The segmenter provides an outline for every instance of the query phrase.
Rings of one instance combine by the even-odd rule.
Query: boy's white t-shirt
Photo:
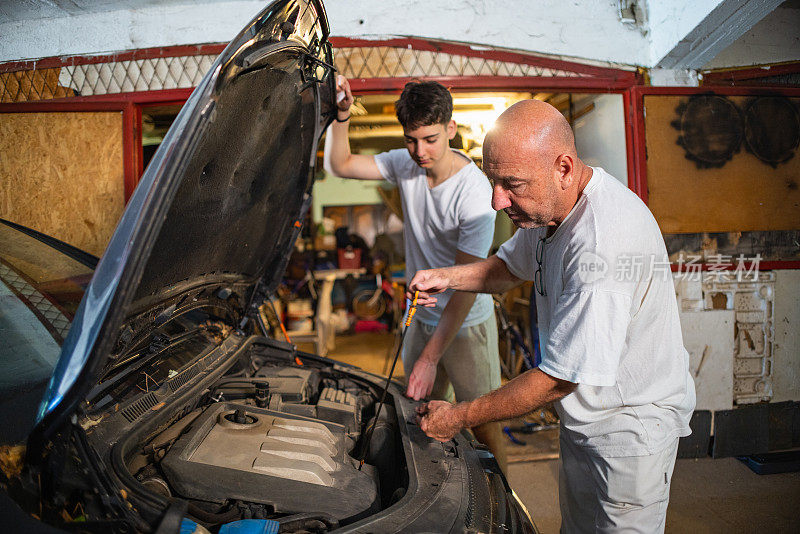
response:
[[[688,423],[695,406],[695,387],[688,370],[689,356],[683,345],[675,293],[666,248],[659,227],[646,205],[630,190],[600,168],[593,168],[593,175],[573,209],[551,237],[546,238],[546,228],[519,230],[497,253],[516,277],[534,281],[538,267],[537,246],[543,247],[540,256],[545,296],[535,293],[542,354],[540,369],[549,375],[578,384],[576,390],[555,404],[568,438],[600,456],[638,456],[656,453],[675,439],[690,434]]]
[[[457,250],[482,258],[487,258],[493,240],[495,213],[491,206],[491,186],[483,173],[472,161],[452,176],[434,188],[429,188],[425,170],[416,164],[406,149],[397,149],[375,155],[374,158],[382,177],[398,187],[401,196],[404,218],[404,241],[406,265],[406,276],[409,281],[418,270],[454,266]],[[469,313],[461,327],[473,326],[487,320],[493,313],[493,303],[490,295],[482,294],[477,296]],[[416,319],[431,325],[436,325],[452,293],[448,291],[437,296],[437,306],[430,308],[422,307],[417,310]],[[456,157],[467,157],[455,150]]]

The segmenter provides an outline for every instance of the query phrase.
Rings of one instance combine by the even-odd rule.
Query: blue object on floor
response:
[[[219,534],[278,534],[280,524],[277,521],[257,519],[246,519],[228,523],[222,526],[219,530]]]
[[[195,534],[197,531],[198,524],[191,520],[184,518],[181,523],[180,528],[180,534]]]
[[[800,451],[790,451],[760,454],[737,457],[754,472],[760,475],[764,475],[794,472],[800,471]]]
[[[526,442],[522,441],[518,439],[513,435],[509,426],[504,426],[503,428],[503,432],[511,441],[513,443],[517,445],[522,445],[520,446],[526,445]]]

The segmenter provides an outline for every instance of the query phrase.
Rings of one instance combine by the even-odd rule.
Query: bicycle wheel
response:
[[[352,301],[353,311],[359,319],[366,320],[375,320],[383,316],[386,311],[386,303],[380,288],[376,290],[363,290],[358,292],[354,297]]]

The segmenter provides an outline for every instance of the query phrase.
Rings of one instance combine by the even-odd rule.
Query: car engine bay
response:
[[[359,471],[355,451],[362,428],[362,412],[374,401],[354,383],[345,379],[321,378],[320,371],[297,367],[263,366],[250,378],[224,378],[217,383],[214,392],[220,400],[207,406],[193,423],[191,428],[174,443],[161,461],[166,483],[182,496],[222,505],[230,499],[266,504],[276,513],[323,512],[342,520],[380,509],[378,472],[370,466]],[[202,481],[214,480],[212,487]]]
[[[330,528],[351,523],[382,510],[402,498],[409,484],[395,410],[385,405],[377,422],[373,419],[381,386],[344,366],[296,351],[292,345],[261,337],[230,334],[223,342],[207,324],[199,337],[209,342],[205,352],[196,338],[182,331],[158,349],[167,356],[119,383],[136,385],[142,391],[113,406],[107,395],[96,403],[105,409],[82,420],[90,444],[99,452],[106,449],[122,483],[140,497],[140,512],[147,509],[148,496],[162,502],[177,498],[188,502],[188,514],[207,527],[241,519],[301,520],[297,525],[300,529],[316,524]],[[170,370],[187,344],[202,355],[176,371]],[[173,377],[159,383],[132,377],[138,375]],[[369,424],[375,424],[368,448],[363,439]],[[134,389],[120,385],[114,390],[128,392]]]
[[[283,532],[452,531],[511,532],[531,521],[515,499],[494,458],[462,434],[445,444],[428,439],[415,421],[416,403],[402,395],[402,386],[390,383],[385,405],[375,417],[386,379],[347,365],[297,350],[292,344],[261,336],[255,321],[241,322],[248,331],[240,330],[230,316],[231,294],[212,284],[178,295],[129,319],[104,370],[81,404],[56,433],[28,444],[33,461],[8,487],[13,498],[43,521],[79,532],[155,532],[172,519],[175,529],[184,517],[212,534],[239,520],[261,520]]]

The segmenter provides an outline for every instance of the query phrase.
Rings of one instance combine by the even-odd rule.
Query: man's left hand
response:
[[[443,401],[432,401],[422,405],[417,408],[417,413],[420,418],[420,427],[428,436],[441,442],[446,442],[450,440],[465,427],[465,412],[463,403],[456,405]]]

